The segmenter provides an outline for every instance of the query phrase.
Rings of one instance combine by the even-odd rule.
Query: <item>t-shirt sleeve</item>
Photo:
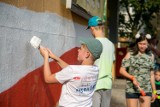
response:
[[[122,58],[121,67],[122,67],[126,68],[130,66],[130,58],[128,59],[124,58],[123,60]]]
[[[154,61],[150,60],[150,70],[154,70]]]
[[[63,69],[55,74],[56,79],[62,84],[72,79],[73,78],[73,74],[72,70],[70,66],[67,66],[67,67]]]

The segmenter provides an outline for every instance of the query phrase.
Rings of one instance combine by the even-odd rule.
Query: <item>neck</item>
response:
[[[93,65],[94,63],[94,61],[86,60],[82,62],[81,65]]]
[[[102,31],[98,31],[97,32],[96,31],[94,35],[96,36],[94,37],[105,37],[104,33]]]
[[[139,51],[140,56],[141,54],[145,54],[145,52],[141,52]]]

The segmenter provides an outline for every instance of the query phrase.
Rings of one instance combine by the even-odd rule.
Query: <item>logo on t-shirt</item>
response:
[[[76,80],[80,80],[80,77],[75,77],[72,79]]]

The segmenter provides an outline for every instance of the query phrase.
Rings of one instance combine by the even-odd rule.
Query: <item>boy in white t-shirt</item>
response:
[[[40,52],[44,59],[44,76],[45,82],[50,83],[59,83],[63,84],[62,89],[62,90],[59,102],[59,106],[62,107],[91,107],[92,105],[92,98],[97,80],[98,78],[98,74],[99,70],[97,66],[93,65],[95,60],[99,58],[101,54],[102,50],[102,45],[99,40],[93,39],[95,38],[89,38],[91,39],[86,39],[81,42],[81,46],[78,51],[78,55],[77,60],[82,64],[80,65],[69,65],[62,60],[54,54],[48,49],[43,47],[40,47]],[[49,60],[49,57],[55,60],[63,69],[60,71],[54,74],[52,74],[50,68],[48,58]]]

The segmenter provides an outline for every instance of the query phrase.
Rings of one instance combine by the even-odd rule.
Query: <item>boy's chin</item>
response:
[[[81,61],[78,57],[77,60],[80,64],[82,61],[82,59]]]
[[[156,79],[157,82],[160,82],[160,79]]]

